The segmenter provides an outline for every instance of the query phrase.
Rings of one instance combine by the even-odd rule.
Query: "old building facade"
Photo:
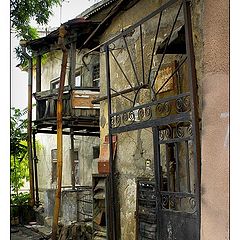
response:
[[[72,21],[68,21],[70,36],[65,40],[69,46],[69,79],[71,104],[68,108],[70,112],[70,119],[78,121],[84,113],[82,109],[86,102],[74,100],[84,95],[91,99],[88,103],[92,111],[100,108],[100,113],[93,112],[99,120],[99,129],[87,130],[89,136],[76,136],[74,149],[78,151],[79,186],[92,186],[93,202],[93,239],[142,239],[228,239],[228,210],[229,200],[228,191],[229,179],[228,140],[228,2],[223,0],[219,1],[208,0],[200,1],[172,0],[104,1],[100,2],[80,15],[86,19],[82,23],[75,21],[75,30]],[[62,53],[52,53],[42,71],[42,78],[49,79],[42,86],[41,92],[48,89],[49,84],[55,84],[54,79],[61,69],[60,59]],[[51,149],[57,149],[56,145],[45,144],[54,140],[43,136],[41,141],[45,147],[39,155],[48,159],[44,167],[44,161],[39,161],[39,185],[51,188],[54,184],[45,180],[40,170],[51,166]],[[72,185],[71,170],[73,166],[69,163],[70,136],[64,136],[65,168],[63,175],[63,184]],[[91,148],[100,145],[100,152],[98,162],[94,162]],[[82,133],[83,121],[77,125],[65,126],[78,134]],[[37,52],[43,47],[43,42],[31,42],[29,46]],[[53,45],[55,40],[51,38],[44,46]],[[48,114],[45,101],[44,109],[39,114]],[[94,92],[96,86],[100,88],[100,96]],[[99,130],[100,140],[92,135]],[[39,94],[38,101],[44,101],[43,95]],[[76,41],[71,41],[74,34],[78,35]],[[84,78],[89,85],[83,86]],[[84,31],[83,38],[78,36]],[[50,122],[46,119],[42,125]],[[67,118],[67,108],[65,112]]]

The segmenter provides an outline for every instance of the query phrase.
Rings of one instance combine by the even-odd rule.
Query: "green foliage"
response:
[[[47,24],[49,17],[53,14],[51,9],[55,5],[59,5],[61,1],[62,0],[11,0],[10,3],[10,10],[11,26],[16,32],[18,37],[25,38],[23,39],[28,40],[36,38],[36,30],[35,30],[30,26],[30,22],[31,20],[35,20],[39,25]]]
[[[18,194],[12,194],[11,197],[11,204],[14,205],[23,205],[28,204],[28,202],[30,198],[30,194],[28,193],[20,193]]]
[[[16,193],[18,193],[18,189],[24,185],[24,181],[27,181],[29,178],[28,164],[27,153],[27,121],[26,117],[27,109],[19,110],[21,109],[11,108],[11,112],[10,135],[10,151],[11,157],[10,155],[11,167],[10,174],[12,190]]]
[[[47,24],[50,16],[52,15],[52,7],[56,5],[60,5],[61,0],[10,0],[10,9],[11,29],[16,35],[19,39],[30,40],[35,39],[39,37],[37,29],[30,26],[30,21],[33,20],[38,24],[41,25]],[[27,67],[27,62],[23,55],[20,47],[15,47],[15,51],[17,58],[20,62],[21,67]]]

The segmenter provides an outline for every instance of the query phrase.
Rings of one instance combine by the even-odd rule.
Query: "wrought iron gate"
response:
[[[156,202],[156,230],[151,238],[144,237],[139,229],[138,239],[185,240],[195,240],[200,239],[199,229],[200,225],[200,154],[197,95],[195,69],[192,36],[190,8],[190,1],[184,0],[170,0],[152,13],[119,34],[104,44],[104,50],[106,58],[106,67],[107,89],[110,160],[110,197],[112,202],[108,214],[109,239],[118,239],[116,222],[116,194],[114,190],[115,186],[115,162],[113,158],[112,135],[114,134],[146,128],[152,128],[154,149]],[[130,65],[131,73],[126,70]]]

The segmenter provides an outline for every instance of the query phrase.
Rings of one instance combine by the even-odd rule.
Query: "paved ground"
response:
[[[46,235],[41,232],[38,231],[38,232],[35,231],[30,227],[18,225],[19,226],[11,226],[11,240],[42,240],[49,239]],[[37,229],[39,228],[34,228]]]

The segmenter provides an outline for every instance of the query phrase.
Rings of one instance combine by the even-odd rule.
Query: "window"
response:
[[[79,75],[75,77],[75,86],[77,87],[81,87],[82,85],[82,75]]]
[[[60,77],[53,79],[50,83],[50,89],[53,90],[54,89],[58,89],[59,87]]]
[[[99,87],[100,73],[100,65],[98,64],[96,65],[95,66],[94,64],[92,73],[93,81],[93,87]]]
[[[52,183],[56,183],[57,181],[57,149],[52,149],[51,151],[52,167],[52,177],[51,181]],[[79,186],[80,182],[79,167],[79,163],[78,150],[74,150],[74,156],[75,172],[75,184],[78,184]]]
[[[57,149],[52,149],[51,152],[52,168],[52,176],[51,181],[52,183],[56,183],[57,181]]]
[[[83,83],[83,78],[82,69],[78,69],[75,74],[75,86],[78,87],[82,87]]]
[[[100,146],[93,146],[93,159],[99,158],[100,148]]]
[[[78,150],[74,150],[74,161],[75,167],[74,165],[75,169],[75,184],[78,185],[80,184],[80,180],[79,167],[79,161]]]

